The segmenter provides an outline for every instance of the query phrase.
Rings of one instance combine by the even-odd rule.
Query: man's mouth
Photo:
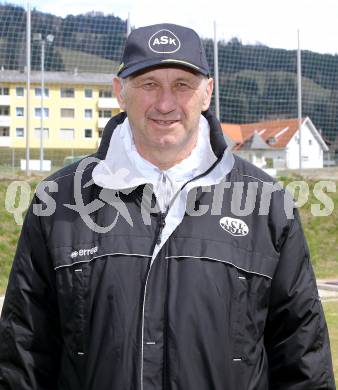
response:
[[[152,121],[153,121],[157,124],[161,126],[169,126],[173,124],[178,122],[178,120],[162,120],[152,119]]]

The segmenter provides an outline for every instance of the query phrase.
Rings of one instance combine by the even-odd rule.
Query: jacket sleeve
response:
[[[57,388],[57,377],[59,369],[60,337],[58,311],[53,270],[44,236],[42,232],[40,219],[33,214],[33,209],[31,205],[24,222],[10,276],[0,323],[0,390],[44,390]]]
[[[309,252],[299,218],[297,210],[295,210],[295,216],[290,225],[280,249],[280,260],[272,282],[269,312],[265,335],[265,340],[269,363],[270,383],[270,388],[276,390],[306,390],[335,389],[328,333],[325,318],[320,300],[312,267],[309,258]]]

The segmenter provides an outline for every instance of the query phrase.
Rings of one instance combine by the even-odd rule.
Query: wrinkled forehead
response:
[[[183,67],[173,66],[158,66],[156,67],[152,67],[137,73],[127,78],[127,80],[134,81],[146,79],[152,79],[160,81],[164,81],[185,80],[193,82],[198,83],[205,79],[207,81],[207,77],[199,73],[193,71],[189,69]]]

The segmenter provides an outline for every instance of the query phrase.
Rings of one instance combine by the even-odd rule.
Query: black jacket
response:
[[[286,195],[282,189],[272,190],[268,208],[265,212],[266,190],[274,185],[268,175],[236,156],[232,167],[222,182],[227,184],[220,204],[215,195],[222,183],[208,187],[198,186],[183,220],[164,243],[155,259],[151,260],[154,248],[160,242],[165,216],[151,209],[154,198],[148,198],[149,220],[146,224],[141,212],[146,185],[125,193],[109,190],[102,195],[102,189],[91,182],[95,160],[87,165],[78,178],[75,173],[81,162],[65,168],[48,178],[55,185],[34,198],[25,220],[11,273],[0,324],[0,390],[188,390],[312,390],[335,389],[327,329],[306,244],[297,211],[292,208],[288,216]],[[211,145],[219,161],[204,176],[211,175],[227,152],[219,124],[209,111],[206,115],[211,127]],[[73,190],[77,180],[81,181],[81,195],[84,205],[91,204],[86,216],[98,226],[114,226],[105,232],[94,231],[73,205],[79,203]],[[112,132],[125,116],[121,113],[107,124],[97,156],[104,159]],[[251,204],[250,213],[245,212],[245,200]],[[243,188],[243,199],[239,201],[239,188]],[[55,201],[48,204],[47,194]]]

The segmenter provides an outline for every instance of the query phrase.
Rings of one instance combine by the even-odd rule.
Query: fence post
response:
[[[302,175],[302,129],[301,131],[302,123],[302,90],[301,79],[302,75],[301,62],[300,36],[300,32],[298,29],[298,40],[297,61],[297,81],[298,87],[298,116],[299,138],[299,173],[301,177]]]
[[[30,1],[28,0],[27,3],[27,20],[26,25],[27,23],[26,30],[26,69],[27,75],[26,86],[27,84],[26,91],[26,175],[29,176],[30,174],[29,164],[30,158],[30,144],[29,140],[30,122],[30,90],[31,78],[30,80],[31,72],[31,16]]]
[[[220,120],[220,112],[219,93],[219,74],[218,53],[218,49],[217,32],[217,28],[216,21],[214,21],[214,70],[215,98],[215,111],[217,119]]]

